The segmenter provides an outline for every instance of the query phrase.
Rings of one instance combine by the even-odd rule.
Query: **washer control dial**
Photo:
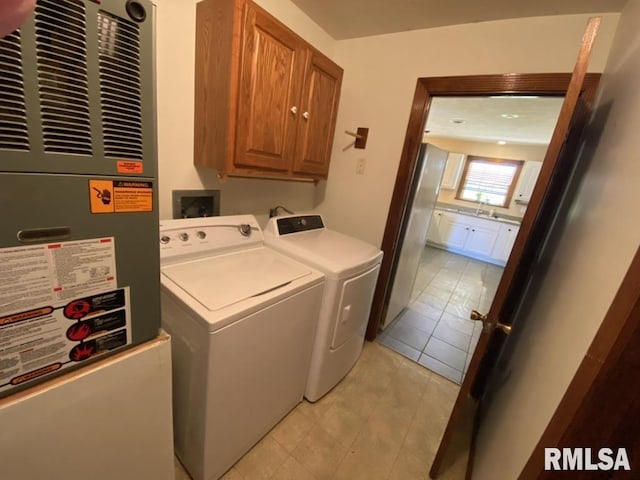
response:
[[[197,230],[196,235],[199,239],[205,239],[206,237],[206,232],[202,231],[198,231]]]
[[[170,237],[166,235],[162,235],[160,238],[160,243],[163,244],[168,244],[170,241]]]
[[[251,225],[247,224],[242,224],[238,227],[241,234],[241,235],[246,237],[250,236],[252,232],[252,228]]]
[[[179,238],[181,241],[185,241],[186,242],[189,238],[189,237],[188,233],[184,232],[182,233],[180,233]]]

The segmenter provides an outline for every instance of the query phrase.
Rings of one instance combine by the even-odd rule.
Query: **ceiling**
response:
[[[328,33],[337,40],[435,27],[514,18],[552,15],[620,12],[627,0],[538,0],[534,1],[494,0],[459,0],[453,1],[427,0],[291,0],[295,4]]]
[[[548,145],[563,101],[563,97],[532,97],[502,96],[500,97],[433,97],[425,129],[432,136],[447,137],[484,142],[492,142],[505,141],[509,144],[527,144]]]
[[[459,0],[453,1],[425,0],[290,0],[334,38],[338,40],[443,26],[513,18],[551,15],[620,12],[628,0],[548,0],[526,1],[502,0]],[[478,97],[434,97],[425,130],[429,130],[431,135],[487,142],[505,141],[509,143],[546,145],[550,140],[562,102],[562,98],[524,98],[504,97],[500,98]],[[503,114],[519,115],[517,118],[503,118]],[[463,120],[463,123],[453,123],[452,120]]]

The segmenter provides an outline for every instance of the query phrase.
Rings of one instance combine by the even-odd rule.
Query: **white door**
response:
[[[460,215],[447,212],[443,212],[439,227],[440,242],[448,247],[462,250],[465,246],[466,240],[470,230],[470,225],[460,222]]]
[[[502,225],[495,245],[491,257],[497,260],[505,262],[508,260],[510,254],[516,239],[517,234],[519,230],[519,227],[515,225]]]
[[[427,241],[438,244],[442,243],[439,233],[439,227],[442,216],[442,211],[438,210],[434,210],[428,229],[427,234]]]
[[[468,234],[464,249],[470,253],[488,257],[490,256],[496,243],[498,232],[494,229],[487,228],[482,226],[472,226]]]

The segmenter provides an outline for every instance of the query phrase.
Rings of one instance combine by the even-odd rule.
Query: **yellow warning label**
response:
[[[91,213],[116,213],[139,212],[149,212],[153,211],[153,187],[152,182],[142,181],[118,181],[90,180],[89,182]]]
[[[115,212],[151,212],[153,207],[153,191],[151,182],[137,181],[114,181],[114,190]]]
[[[90,204],[92,213],[114,213],[113,192],[113,181],[99,180],[89,180]]]

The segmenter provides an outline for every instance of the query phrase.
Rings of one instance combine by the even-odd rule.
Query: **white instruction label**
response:
[[[117,287],[115,256],[115,239],[111,237],[0,249],[0,315],[32,308],[86,295],[111,290]]]
[[[0,316],[0,395],[14,387],[131,343],[131,332],[129,287],[127,287],[50,304],[42,304],[38,307]]]

